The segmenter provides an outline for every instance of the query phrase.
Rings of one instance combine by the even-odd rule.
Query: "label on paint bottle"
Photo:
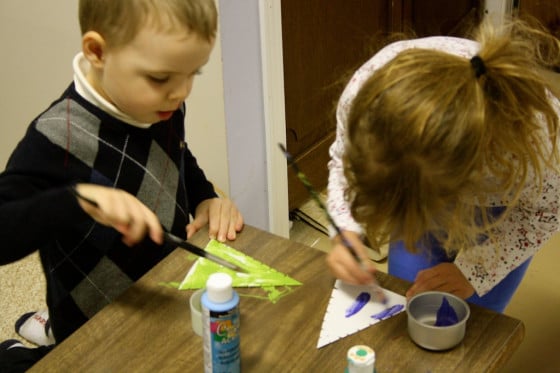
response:
[[[240,373],[240,333],[239,296],[232,288],[232,277],[223,273],[215,273],[210,276],[206,286],[206,290],[201,297],[204,353],[204,365],[206,373]]]

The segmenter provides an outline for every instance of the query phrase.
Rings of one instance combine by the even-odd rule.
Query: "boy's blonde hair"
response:
[[[402,238],[409,250],[416,251],[416,244],[431,232],[449,252],[474,246],[481,235],[488,234],[498,221],[488,211],[490,195],[507,207],[500,219],[516,204],[525,185],[534,182],[541,187],[544,168],[557,168],[558,154],[557,143],[558,117],[551,104],[546,81],[538,71],[557,64],[560,58],[560,43],[545,31],[520,21],[513,21],[499,31],[486,22],[481,25],[475,39],[480,42],[479,55],[486,71],[478,77],[469,59],[434,50],[412,49],[403,52],[373,74],[358,92],[349,114],[344,164],[348,187],[346,192],[354,218],[365,227],[370,242],[375,246]]]
[[[109,47],[116,48],[122,46],[134,39],[140,28],[148,24],[164,30],[179,27],[185,28],[195,33],[206,40],[211,41],[215,38],[217,26],[217,10],[213,0],[79,0],[79,18],[82,35],[89,31],[95,31],[103,36]]]

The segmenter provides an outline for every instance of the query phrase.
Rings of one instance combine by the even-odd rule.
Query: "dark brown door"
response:
[[[555,36],[560,38],[560,0],[518,0],[518,8],[520,16],[524,17],[528,15],[535,18],[552,32]]]
[[[335,111],[336,103],[350,74],[373,54],[393,32],[412,31],[418,36],[435,35],[458,35],[472,23],[478,21],[479,0],[281,0],[287,149],[296,159],[300,167],[317,189],[322,190],[327,184],[328,148],[335,137]],[[290,171],[288,175],[289,205],[290,211],[298,207],[310,197],[295,175]]]

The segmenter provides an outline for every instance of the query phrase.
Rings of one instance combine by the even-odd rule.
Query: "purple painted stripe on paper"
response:
[[[370,293],[364,292],[363,292],[358,295],[356,299],[353,303],[346,311],[345,315],[347,318],[352,316],[361,310],[369,301],[371,297]]]
[[[386,309],[383,311],[373,315],[370,317],[375,319],[382,320],[390,317],[402,310],[405,306],[401,304],[398,304]]]

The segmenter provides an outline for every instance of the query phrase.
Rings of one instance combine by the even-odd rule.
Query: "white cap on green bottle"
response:
[[[375,353],[373,349],[368,346],[362,345],[357,345],[352,347],[348,350],[347,357],[348,362],[347,371],[349,373],[370,373],[374,372],[375,366]]]

